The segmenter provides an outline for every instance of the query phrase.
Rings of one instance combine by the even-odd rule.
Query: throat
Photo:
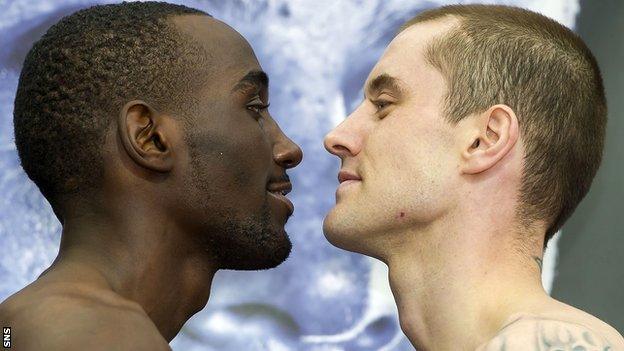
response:
[[[530,273],[522,273],[510,268],[493,269],[484,264],[464,263],[427,265],[427,263],[419,263],[417,259],[403,261],[389,260],[389,276],[390,284],[398,309],[401,328],[416,349],[433,350],[454,350],[458,344],[467,345],[474,349],[494,336],[510,316],[516,313],[530,311],[549,298],[541,286],[541,281]],[[532,270],[539,274],[533,265]],[[528,260],[527,264],[536,264]]]

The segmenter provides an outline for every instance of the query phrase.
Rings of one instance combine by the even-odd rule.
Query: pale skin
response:
[[[443,119],[442,106],[447,87],[444,77],[423,58],[423,49],[430,39],[457,24],[453,19],[416,24],[395,37],[365,82],[365,99],[348,118],[325,137],[326,149],[341,159],[340,185],[336,194],[336,205],[328,214],[324,223],[325,236],[336,246],[377,258],[388,265],[390,285],[398,307],[401,328],[417,350],[624,350],[624,340],[616,330],[597,318],[549,297],[541,283],[541,263],[546,223],[536,222],[529,229],[516,225],[515,213],[522,166],[523,145],[515,112],[508,106],[499,104],[452,125]]]
[[[0,325],[12,327],[12,349],[21,351],[40,350],[119,350],[146,351],[171,350],[168,344],[180,330],[185,322],[207,304],[213,277],[224,261],[212,254],[220,249],[200,244],[207,241],[199,238],[219,238],[219,209],[226,206],[233,220],[258,212],[264,203],[268,206],[270,224],[282,229],[290,213],[288,205],[268,192],[290,188],[290,182],[284,182],[286,169],[296,166],[302,159],[301,149],[286,137],[264,107],[268,99],[267,81],[249,44],[230,27],[209,17],[192,15],[170,18],[179,30],[188,34],[212,55],[207,61],[216,68],[209,84],[199,91],[201,114],[194,119],[193,130],[222,141],[217,152],[203,152],[198,162],[192,163],[181,119],[155,110],[147,102],[140,100],[127,101],[115,118],[103,144],[104,169],[102,188],[67,202],[56,210],[63,220],[61,244],[57,258],[35,281],[0,304]],[[263,261],[273,253],[269,247],[252,259]],[[284,233],[276,231],[276,246],[288,240]],[[205,177],[191,177],[189,172],[192,167]],[[245,183],[236,182],[237,174],[245,174]],[[218,246],[219,239],[210,242]]]

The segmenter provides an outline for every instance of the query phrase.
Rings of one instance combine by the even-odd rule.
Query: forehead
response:
[[[411,91],[415,89],[425,88],[432,89],[436,83],[441,77],[438,71],[432,66],[426,62],[424,54],[428,44],[436,37],[442,35],[459,22],[455,19],[450,18],[425,22],[416,24],[406,29],[394,38],[388,46],[380,59],[371,72],[367,80],[367,84],[377,77],[384,74],[397,78],[406,85],[406,88]]]
[[[211,73],[211,86],[231,87],[250,71],[261,69],[253,50],[247,41],[236,31],[224,23],[211,17],[199,15],[174,16],[171,20],[179,31],[185,36],[191,38],[195,43],[203,48],[207,55],[206,60],[204,64],[209,65],[208,69]]]

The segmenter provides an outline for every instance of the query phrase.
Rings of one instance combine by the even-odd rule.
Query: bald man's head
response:
[[[183,6],[157,2],[135,2],[91,7],[67,16],[50,28],[42,38],[36,42],[26,57],[20,78],[15,101],[14,120],[16,146],[24,169],[54,207],[58,198],[98,186],[103,168],[101,150],[106,132],[124,104],[129,100],[138,99],[144,100],[158,110],[176,115],[186,115],[185,111],[193,108],[192,92],[210,76],[197,71],[210,68],[205,47],[191,39],[174,24],[172,19],[189,15],[205,17],[209,14]]]

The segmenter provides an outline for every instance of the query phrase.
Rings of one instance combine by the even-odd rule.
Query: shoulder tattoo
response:
[[[596,351],[615,351],[605,338],[588,328],[582,325],[570,322],[550,319],[527,319],[523,318],[510,324],[504,328],[489,342],[484,347],[478,350],[487,351]]]

